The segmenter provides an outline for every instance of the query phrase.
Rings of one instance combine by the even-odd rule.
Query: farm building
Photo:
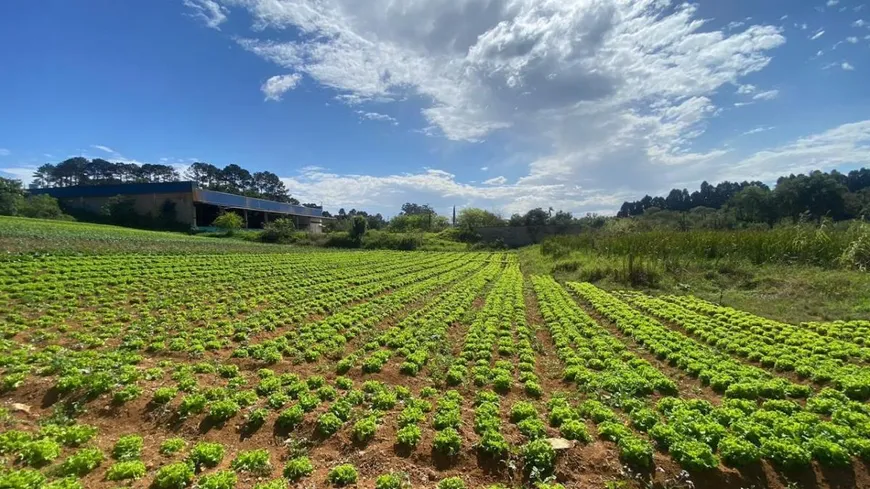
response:
[[[64,205],[92,212],[99,213],[110,198],[121,196],[131,199],[135,211],[141,215],[158,216],[167,205],[174,205],[176,219],[179,223],[193,227],[208,227],[222,211],[234,211],[243,216],[247,228],[260,228],[266,223],[277,218],[284,217],[292,219],[297,229],[320,233],[323,219],[321,207],[309,207],[198,188],[194,182],[183,182],[143,183],[61,187],[30,189],[31,194],[47,194],[61,201]]]

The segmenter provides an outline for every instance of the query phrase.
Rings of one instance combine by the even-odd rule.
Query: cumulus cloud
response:
[[[853,27],[863,27],[868,24],[867,23],[867,22],[862,19],[855,20],[852,24]]]
[[[288,74],[286,75],[278,75],[270,77],[261,87],[261,91],[264,93],[266,101],[280,101],[284,93],[296,87],[301,80],[302,76],[298,74]]]
[[[516,185],[556,185],[567,180],[583,185],[578,194],[591,195],[589,188],[639,189],[661,184],[661,168],[709,164],[728,153],[727,149],[699,147],[698,140],[721,110],[715,99],[722,86],[744,86],[743,77],[766,68],[772,51],[786,42],[779,27],[745,21],[746,25],[732,31],[711,29],[698,15],[696,6],[661,0],[373,0],[367,3],[348,0],[226,0],[227,5],[241,7],[249,13],[254,33],[236,42],[248,51],[285,69],[304,74],[348,105],[410,101],[420,106],[425,125],[415,131],[456,141],[484,141],[498,132],[532,148],[527,174],[519,176]],[[758,100],[775,97],[775,91],[766,91]]]
[[[842,62],[841,67],[843,70],[848,71],[852,71],[855,69],[854,66],[847,62]]]
[[[504,185],[507,181],[507,179],[503,176],[499,176],[484,181],[483,183],[487,185]]]
[[[389,122],[394,125],[398,125],[398,121],[396,119],[389,115],[376,112],[368,112],[361,110],[357,110],[356,113],[363,119],[378,121]]]
[[[208,27],[213,29],[220,30],[219,26],[227,20],[227,9],[214,0],[183,0],[183,4],[189,9],[189,15],[200,21]]]
[[[414,103],[425,123],[412,130],[458,142],[493,140],[496,134],[517,142],[529,156],[519,174],[504,172],[493,163],[486,167],[512,177],[493,177],[479,186],[460,182],[450,173],[434,169],[391,175],[338,174],[319,168],[308,168],[284,180],[300,201],[320,201],[335,207],[373,208],[386,214],[406,200],[430,201],[435,205],[482,205],[512,212],[542,205],[577,211],[615,209],[624,199],[669,189],[674,182],[711,179],[733,167],[742,168],[741,180],[780,171],[788,158],[754,155],[746,157],[732,148],[702,143],[708,125],[732,105],[738,107],[777,97],[778,90],[763,90],[745,82],[748,75],[762,71],[785,40],[781,28],[749,19],[718,30],[701,18],[693,4],[664,0],[330,0],[218,0],[248,14],[253,31],[235,41],[247,51],[297,75],[278,75],[275,80],[305,75],[363,118],[395,122],[389,115],[362,109],[372,104]],[[829,137],[815,155],[853,150]],[[794,162],[794,168],[826,165],[806,150]],[[732,86],[747,101],[719,100],[720,93]],[[793,155],[798,151],[785,145],[772,152]],[[285,90],[276,91],[275,97],[294,87],[300,78],[291,78]],[[817,39],[825,33],[819,30],[810,38]]]

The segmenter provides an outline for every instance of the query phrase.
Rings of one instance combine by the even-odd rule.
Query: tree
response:
[[[517,213],[511,215],[509,220],[508,225],[512,227],[520,227],[525,225],[525,221],[523,216]]]
[[[195,183],[200,187],[208,189],[213,189],[217,183],[220,171],[217,167],[208,163],[200,162],[195,162],[189,167],[185,173],[185,177]]]
[[[541,208],[536,208],[527,212],[523,218],[524,225],[530,227],[540,227],[546,225],[549,218],[548,213]]]
[[[402,205],[401,210],[403,215],[416,215],[435,214],[434,210],[427,204],[423,205],[419,205],[415,203],[406,203]]]
[[[5,215],[14,216],[18,214],[18,210],[22,206],[25,196],[22,186],[21,181],[17,180],[0,177],[0,215]]]
[[[745,188],[733,196],[729,202],[729,208],[733,209],[738,220],[746,222],[764,222],[772,225],[775,220],[776,212],[771,191],[768,189],[757,186],[750,186]]]
[[[221,214],[211,223],[216,227],[224,231],[227,236],[231,236],[238,230],[242,228],[243,222],[242,217],[233,212],[228,211]]]
[[[478,208],[465,208],[460,211],[457,217],[457,225],[464,228],[475,229],[482,227],[493,227],[506,225],[504,220],[497,214]]]
[[[368,229],[379,230],[384,228],[387,226],[387,222],[380,213],[375,214],[367,216]]]
[[[351,225],[349,233],[350,238],[358,243],[362,238],[366,232],[367,228],[367,221],[365,217],[357,215],[351,219]]]
[[[257,197],[280,202],[287,202],[290,198],[288,190],[284,184],[276,174],[266,171],[261,172],[255,172],[252,177],[252,185]]]
[[[253,178],[249,171],[236,164],[231,164],[224,167],[220,172],[218,176],[219,182],[219,190],[225,191],[230,193],[241,194],[247,189],[252,187]]]
[[[556,214],[551,216],[548,220],[549,224],[554,226],[557,228],[557,232],[563,232],[569,228],[573,223],[573,216],[570,212],[566,212],[559,210]]]

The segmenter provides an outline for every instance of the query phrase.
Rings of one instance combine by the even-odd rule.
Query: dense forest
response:
[[[698,190],[690,194],[686,189],[674,189],[666,196],[646,196],[640,200],[623,204],[617,216],[622,217],[640,216],[653,209],[657,210],[685,212],[701,208],[732,211],[738,221],[773,224],[784,219],[798,220],[803,217],[818,221],[825,217],[836,221],[870,216],[870,169],[862,168],[845,174],[834,170],[829,173],[819,171],[803,174],[780,177],[773,189],[761,182],[722,182],[715,186],[704,181]]]
[[[44,164],[35,171],[31,187],[62,187],[80,185],[103,185],[125,183],[151,183],[180,181],[182,176],[171,166],[159,164],[114,163],[100,158],[90,159],[83,157],[73,157],[57,164]],[[287,188],[276,174],[266,171],[252,173],[236,164],[227,165],[222,169],[208,163],[196,162],[188,168],[183,177],[194,182],[201,188],[299,205],[299,201],[289,195]],[[317,207],[313,204],[302,204],[308,206]]]

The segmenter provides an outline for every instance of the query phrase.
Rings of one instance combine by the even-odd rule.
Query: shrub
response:
[[[153,489],[184,489],[194,480],[194,470],[189,464],[182,462],[179,462],[167,465],[160,468],[156,475],[152,485]]]
[[[263,230],[259,235],[259,240],[268,243],[290,243],[293,239],[295,230],[295,226],[292,220],[287,218],[278,218],[273,221],[268,223],[263,226]]]
[[[207,467],[215,467],[220,463],[224,456],[224,447],[220,443],[202,442],[198,442],[193,448],[190,453],[189,458],[197,470],[204,466]]]
[[[233,489],[237,483],[238,479],[237,475],[232,471],[225,470],[205,475],[200,478],[197,484],[197,489]]]
[[[270,460],[270,455],[268,451],[264,449],[256,449],[254,450],[240,451],[231,463],[231,468],[236,471],[247,472],[258,474],[266,474],[270,472],[272,468]]]
[[[233,212],[224,212],[215,219],[212,224],[213,226],[218,228],[225,232],[227,236],[233,235],[237,230],[241,229],[244,223],[242,217]]]
[[[417,426],[412,424],[408,424],[397,431],[397,443],[400,445],[411,448],[415,447],[419,442],[422,437],[421,429]]]
[[[437,484],[437,489],[465,489],[466,487],[464,481],[459,477],[450,477],[444,479]]]
[[[336,486],[344,486],[356,483],[358,478],[358,473],[356,468],[350,464],[342,464],[331,469],[328,474],[327,478],[329,482]]]
[[[530,479],[535,480],[543,479],[552,473],[555,465],[556,453],[550,443],[544,440],[533,440],[523,446],[522,450],[524,462],[524,469]]]
[[[448,456],[455,456],[460,452],[461,444],[461,438],[458,432],[452,428],[446,428],[436,434],[433,444],[434,448],[436,451]]]
[[[314,467],[308,457],[300,456],[291,459],[286,462],[283,472],[284,477],[292,481],[296,481],[304,477],[308,476],[314,471]]]
[[[143,447],[143,438],[138,435],[124,435],[116,442],[111,455],[116,459],[120,461],[136,460],[140,458]]]
[[[133,479],[136,480],[144,477],[146,470],[145,464],[139,460],[128,460],[126,461],[119,461],[112,465],[107,471],[106,478],[111,481],[116,481]]]
[[[60,471],[65,475],[81,477],[91,472],[101,464],[104,459],[103,453],[97,448],[85,448],[80,450],[68,458],[63,464]]]

